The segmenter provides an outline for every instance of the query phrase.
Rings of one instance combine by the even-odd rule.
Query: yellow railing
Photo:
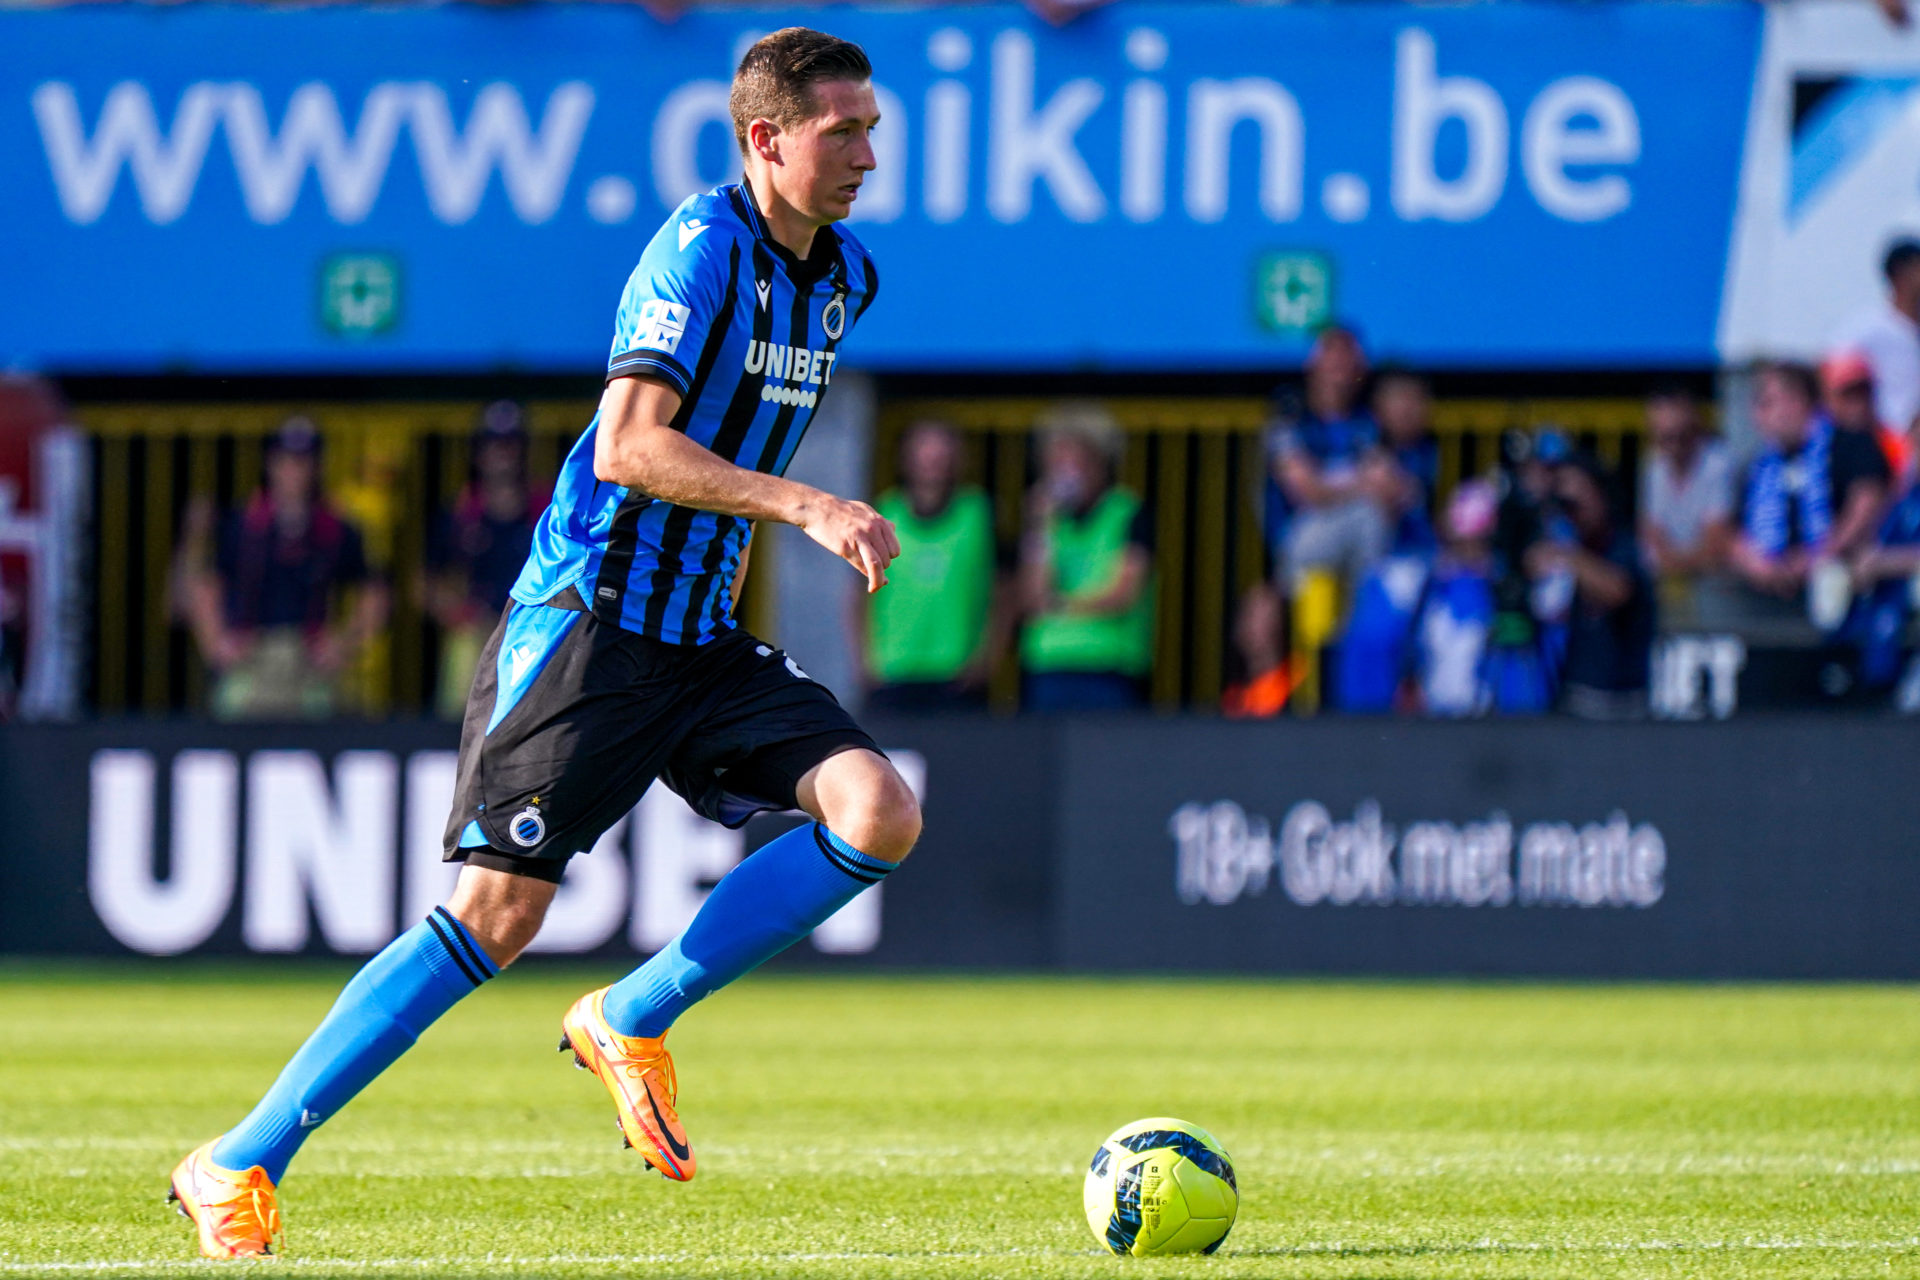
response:
[[[264,440],[292,413],[308,413],[325,434],[324,474],[330,495],[364,534],[370,561],[392,577],[394,606],[388,631],[364,654],[345,682],[349,703],[370,714],[415,710],[430,702],[429,630],[422,606],[420,577],[434,513],[446,507],[465,484],[478,403],[403,402],[367,404],[118,405],[80,409],[79,422],[96,440],[97,495],[96,702],[102,712],[193,710],[205,704],[206,674],[174,607],[177,549],[188,512],[197,503],[229,511],[256,487],[262,472]],[[528,408],[534,473],[547,480],[593,411],[591,402],[546,402]]]
[[[1121,482],[1145,496],[1155,514],[1156,656],[1150,691],[1157,706],[1217,706],[1229,666],[1232,618],[1239,597],[1266,572],[1261,517],[1266,472],[1264,435],[1270,404],[1257,398],[1131,398],[1106,401],[1126,436],[1119,471]],[[1440,459],[1439,491],[1443,499],[1461,479],[1493,469],[1504,430],[1553,424],[1612,465],[1636,465],[1643,420],[1640,403],[1628,400],[1454,400],[1435,403],[1434,424]],[[929,417],[953,423],[965,436],[968,472],[992,494],[998,534],[1009,545],[1018,535],[1025,492],[1035,473],[1032,426],[1051,401],[1036,398],[899,400],[883,406],[876,445],[875,488],[893,483],[899,436],[912,421]],[[992,685],[996,704],[1012,706],[1017,681],[1009,664],[1003,663]]]
[[[184,520],[196,503],[230,509],[257,485],[265,438],[292,412],[310,414],[327,438],[324,471],[333,498],[364,531],[370,559],[393,577],[392,623],[349,677],[349,700],[369,714],[416,711],[432,701],[431,635],[418,585],[433,518],[464,486],[478,402],[430,401],[349,404],[115,405],[80,409],[77,418],[97,443],[96,701],[101,711],[163,713],[203,706],[207,679],[173,605],[175,558]],[[1239,595],[1264,572],[1260,515],[1265,469],[1262,439],[1267,403],[1253,398],[1130,398],[1110,403],[1127,436],[1120,478],[1148,498],[1154,512],[1156,580],[1159,584],[1153,697],[1158,706],[1215,705],[1226,676],[1232,614]],[[992,494],[1000,538],[1015,540],[1033,467],[1031,426],[1048,402],[1029,398],[894,401],[883,404],[876,438],[875,488],[891,484],[899,434],[917,416],[941,417],[964,429],[970,469]],[[1491,468],[1501,430],[1556,422],[1610,462],[1633,462],[1641,412],[1634,401],[1473,401],[1436,404],[1443,494],[1461,477]],[[534,473],[547,481],[593,411],[589,401],[543,401],[528,405]],[[770,560],[758,552],[745,609],[750,626],[766,620]],[[996,697],[1011,706],[1015,682],[1010,668],[996,678]]]

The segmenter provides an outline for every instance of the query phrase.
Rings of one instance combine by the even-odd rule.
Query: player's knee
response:
[[[918,800],[899,774],[890,767],[880,771],[870,784],[851,797],[838,821],[828,823],[830,827],[855,847],[873,857],[895,862],[905,859],[919,838],[922,822]]]

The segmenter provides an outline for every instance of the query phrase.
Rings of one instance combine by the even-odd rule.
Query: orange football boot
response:
[[[196,1227],[201,1254],[208,1259],[273,1256],[276,1239],[284,1243],[275,1185],[260,1165],[241,1172],[221,1168],[210,1159],[217,1138],[188,1154],[173,1170],[168,1198]]]
[[[676,1113],[677,1083],[672,1057],[664,1047],[664,1034],[657,1038],[628,1037],[615,1032],[605,1020],[602,1008],[606,987],[583,996],[564,1015],[559,1051],[573,1050],[576,1066],[594,1072],[611,1094],[626,1145],[639,1151],[650,1166],[669,1179],[687,1182],[695,1176],[695,1160],[684,1129]]]

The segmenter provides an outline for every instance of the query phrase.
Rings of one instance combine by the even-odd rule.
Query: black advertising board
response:
[[[1249,726],[1180,722],[1072,727],[1067,733],[1056,957],[1070,967],[1310,972],[1729,977],[1920,977],[1920,789],[1913,781],[1916,726],[1887,720],[1807,717],[1706,725],[1594,725],[1554,720],[1457,724],[1381,721]],[[1145,917],[1151,927],[1115,927]]]
[[[880,721],[871,726],[924,796],[926,836],[902,872],[850,907],[782,963],[974,968],[1540,976],[1909,978],[1920,976],[1920,789],[1909,780],[1920,726],[1888,719],[1802,716],[1707,724],[1588,725],[1556,720],[1459,724],[1327,720],[1252,725],[1162,718]],[[453,730],[433,723],[240,728],[188,723],[125,722],[0,733],[0,798],[12,820],[0,851],[0,951],[35,954],[368,954],[438,901],[450,882],[438,850],[451,784]],[[761,819],[737,834],[704,823],[659,787],[589,855],[577,859],[535,950],[615,959],[653,951],[679,928],[717,877],[791,820]]]

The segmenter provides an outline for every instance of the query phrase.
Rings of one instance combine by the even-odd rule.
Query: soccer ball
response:
[[[1234,1170],[1220,1143],[1204,1129],[1177,1119],[1149,1117],[1118,1129],[1095,1153],[1084,1184],[1084,1208],[1093,1234],[1115,1254],[1142,1256],[1199,1252],[1211,1254],[1221,1246],[1236,1218],[1238,1199]]]

